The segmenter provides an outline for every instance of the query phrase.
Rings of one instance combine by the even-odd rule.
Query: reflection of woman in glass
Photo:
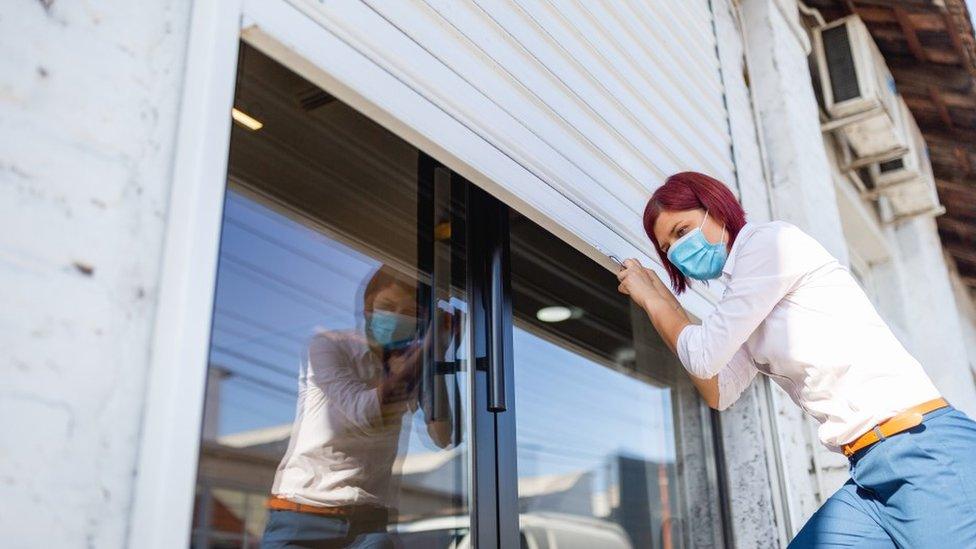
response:
[[[416,283],[383,266],[371,276],[362,294],[366,330],[321,331],[312,337],[302,364],[296,417],[287,451],[278,468],[268,503],[270,510],[262,547],[393,547],[393,539],[385,532],[394,509],[393,468],[406,415],[417,408],[422,358],[430,337],[419,337]],[[427,421],[429,435],[440,448],[450,444],[451,423],[446,421]]]
[[[851,479],[823,504],[793,540],[789,547],[976,547],[976,422],[944,401],[920,364],[898,341],[850,273],[815,240],[787,222],[747,223],[741,206],[725,185],[703,174],[688,172],[672,176],[653,195],[645,208],[644,227],[670,277],[675,292],[684,292],[689,278],[703,281],[721,279],[725,287],[721,300],[700,325],[694,325],[655,273],[631,258],[619,274],[620,289],[646,310],[653,325],[692,375],[694,383],[710,406],[722,409],[732,404],[760,371],[778,383],[802,409],[819,422],[819,438],[825,446],[849,458]]]

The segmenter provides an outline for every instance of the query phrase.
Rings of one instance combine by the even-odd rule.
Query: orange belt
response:
[[[384,507],[365,505],[331,506],[332,507],[310,505],[297,503],[278,496],[273,495],[266,500],[265,505],[267,509],[306,513],[329,516],[348,517],[369,515],[386,516],[387,511]]]
[[[845,456],[849,457],[858,451],[886,438],[905,431],[922,423],[924,414],[946,407],[948,403],[944,398],[938,398],[918,405],[906,410],[876,426],[850,443],[843,446],[842,449]]]

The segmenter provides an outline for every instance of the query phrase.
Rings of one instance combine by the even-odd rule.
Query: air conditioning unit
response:
[[[902,110],[909,142],[909,152],[898,158],[898,166],[891,165],[884,167],[885,162],[871,166],[871,176],[887,202],[894,219],[903,219],[920,215],[940,215],[945,212],[939,200],[935,180],[924,137],[906,104],[899,97],[899,103]]]
[[[858,16],[851,15],[814,30],[814,46],[825,109],[833,121],[850,120],[838,126],[858,158],[878,156],[907,147],[901,126],[903,122],[898,106],[894,81],[867,28]]]
[[[899,95],[897,101],[902,123],[900,126],[906,133],[903,139],[908,143],[907,152],[894,158],[869,165],[870,178],[873,189],[882,189],[921,177],[923,164],[928,162],[924,139],[907,105]]]

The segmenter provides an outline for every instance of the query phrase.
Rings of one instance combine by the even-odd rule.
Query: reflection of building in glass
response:
[[[675,489],[667,480],[675,475],[674,462],[662,463],[618,454],[608,456],[595,468],[558,474],[523,477],[519,479],[519,509],[523,518],[522,527],[531,537],[533,530],[551,528],[595,528],[601,523],[615,523],[633,547],[672,548],[672,503]],[[281,457],[287,448],[292,424],[281,425],[241,432],[204,441],[201,451],[198,493],[198,515],[194,520],[194,538],[200,547],[206,546],[205,539],[214,547],[220,539],[259,542],[264,522],[264,499]],[[457,447],[449,451],[400,454],[395,462],[393,472],[399,479],[400,521],[396,528],[402,538],[416,542],[440,529],[467,530],[465,509],[457,507],[456,488],[464,470],[464,452]],[[432,517],[451,518],[444,522]]]
[[[675,487],[670,485],[668,478],[674,478],[674,463],[655,463],[624,456],[617,456],[617,475],[619,491],[619,504],[614,508],[613,519],[624,527],[635,547],[661,547],[668,549],[672,547],[673,521],[671,501]]]

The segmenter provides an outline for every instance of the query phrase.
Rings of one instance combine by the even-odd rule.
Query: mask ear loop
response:
[[[722,236],[719,243],[725,244],[726,230],[726,224],[723,223],[723,229]],[[707,219],[710,211],[706,210],[706,214],[702,222],[699,227],[699,231],[703,228],[704,224]]]

